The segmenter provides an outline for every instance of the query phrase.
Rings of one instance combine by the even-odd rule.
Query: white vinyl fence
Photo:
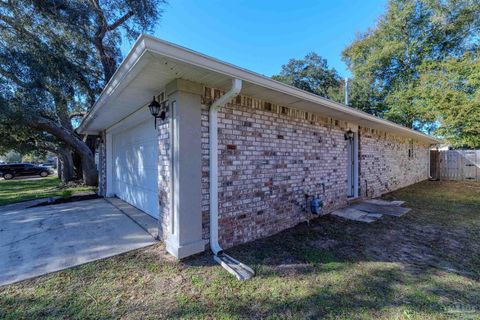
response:
[[[476,181],[480,181],[480,150],[450,150],[446,151],[439,151],[439,171],[441,180],[457,180]]]

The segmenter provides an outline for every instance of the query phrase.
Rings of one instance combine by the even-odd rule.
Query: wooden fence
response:
[[[480,150],[454,150],[438,151],[432,150],[430,154],[430,165],[431,163],[430,171],[432,178],[443,180],[457,180],[480,181]]]

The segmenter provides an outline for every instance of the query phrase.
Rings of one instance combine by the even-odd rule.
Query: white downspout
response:
[[[213,102],[209,110],[209,136],[210,164],[209,168],[210,196],[210,245],[211,249],[214,254],[214,260],[239,280],[248,280],[255,274],[254,270],[228,255],[224,253],[218,241],[218,128],[217,124],[218,120],[218,109],[230,101],[240,93],[242,86],[242,81],[238,79],[233,79],[231,89],[222,96]]]
[[[222,96],[213,102],[209,109],[209,143],[210,159],[209,164],[210,202],[210,245],[211,249],[215,255],[221,254],[223,250],[218,243],[218,125],[218,109],[230,101],[240,93],[242,86],[242,81],[238,79],[233,79],[231,89]]]

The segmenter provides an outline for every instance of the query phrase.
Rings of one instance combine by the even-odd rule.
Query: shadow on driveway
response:
[[[129,251],[151,245],[156,242],[153,237],[119,210],[103,199],[92,200],[25,209],[13,206],[0,208],[0,285],[4,285],[82,264],[88,262],[116,255]]]

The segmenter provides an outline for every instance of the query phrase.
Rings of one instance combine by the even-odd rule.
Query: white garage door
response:
[[[152,216],[158,219],[158,186],[157,182],[158,176],[157,172],[158,150],[158,136],[151,119],[150,119],[114,135],[113,136],[113,188],[115,195],[119,198],[129,203]]]

